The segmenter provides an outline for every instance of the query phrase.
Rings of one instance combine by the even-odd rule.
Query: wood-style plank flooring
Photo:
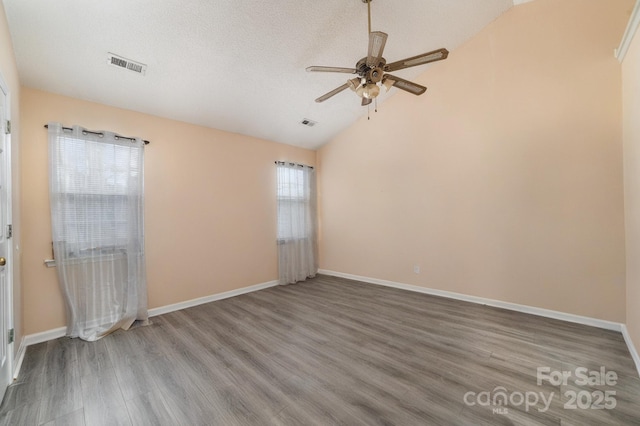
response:
[[[17,425],[483,425],[640,425],[640,379],[620,333],[447,299],[331,277],[321,276],[306,282],[283,287],[276,287],[152,318],[153,325],[116,333],[94,343],[64,338],[28,347],[18,381],[9,387],[0,409],[0,424]],[[617,375],[616,385],[580,385],[575,374],[580,369],[614,371]],[[569,371],[572,375],[565,384],[537,383],[537,367],[548,367],[550,372]],[[612,409],[596,409],[589,406],[606,392]],[[577,396],[576,410],[571,407],[571,391]],[[546,411],[541,397],[552,401]],[[495,398],[502,390],[506,400]],[[522,398],[528,398],[531,404],[528,408]]]

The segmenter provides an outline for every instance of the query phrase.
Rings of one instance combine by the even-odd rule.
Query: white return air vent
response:
[[[146,72],[147,65],[127,59],[123,57],[110,53],[108,53],[107,63],[113,66],[129,70],[136,73],[144,75]]]

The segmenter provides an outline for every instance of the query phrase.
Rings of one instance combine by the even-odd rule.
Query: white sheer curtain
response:
[[[316,182],[315,171],[312,167],[289,163],[277,162],[278,250],[279,278],[280,284],[288,284],[297,282],[316,275],[318,267],[317,262],[317,219],[316,196]]]
[[[66,300],[67,316],[67,335],[91,341],[96,340],[119,328],[127,329],[137,320],[148,321],[144,245],[143,202],[144,143],[141,139],[129,140],[108,132],[94,134],[76,126],[67,131],[58,123],[49,123],[49,173],[53,244],[59,281]]]

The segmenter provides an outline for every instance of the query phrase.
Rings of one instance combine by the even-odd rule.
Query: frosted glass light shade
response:
[[[372,99],[376,98],[379,94],[380,93],[380,89],[378,85],[374,83],[370,83],[365,85],[363,91],[362,96],[368,99]]]
[[[382,81],[382,84],[385,88],[387,92],[390,90],[393,85],[394,85],[395,81],[388,78],[386,78],[386,79]]]

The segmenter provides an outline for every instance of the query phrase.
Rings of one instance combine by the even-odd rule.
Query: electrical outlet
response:
[[[420,266],[418,265],[414,265],[413,270],[415,274],[420,274]]]

